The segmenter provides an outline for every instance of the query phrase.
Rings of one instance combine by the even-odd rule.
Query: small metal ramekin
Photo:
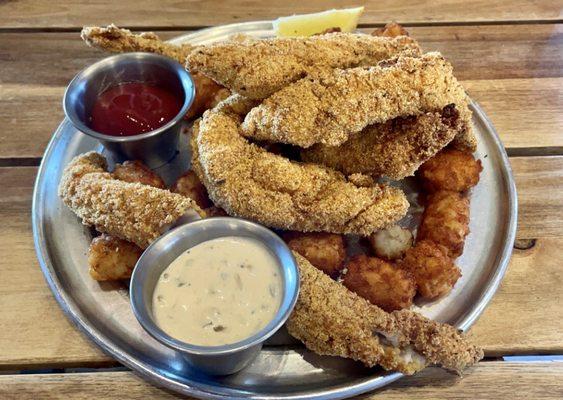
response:
[[[166,233],[147,248],[137,263],[133,273],[130,285],[130,299],[135,316],[146,331],[159,342],[182,353],[190,365],[202,372],[212,375],[227,375],[239,371],[252,361],[260,350],[264,341],[272,335],[285,323],[297,301],[299,289],[299,274],[297,265],[291,251],[281,239],[269,229],[255,223],[240,219],[227,217],[220,217],[201,220],[180,226]],[[173,338],[156,325],[152,315],[152,301],[154,289],[161,274],[178,256],[188,249],[202,242],[226,236],[248,237],[257,239],[268,248],[277,260],[283,281],[283,297],[278,311],[273,319],[261,330],[247,339],[231,344],[219,346],[205,346],[193,345]]]
[[[164,164],[169,161],[175,156],[180,132],[184,116],[194,100],[195,90],[193,81],[189,73],[177,62],[164,56],[148,53],[125,53],[106,58],[88,67],[75,76],[67,88],[63,100],[63,106],[66,116],[78,130],[99,140],[112,155],[113,160],[117,162],[129,159],[141,160],[151,168],[155,168]],[[182,106],[179,112],[173,119],[163,126],[152,131],[132,136],[116,136],[108,135],[92,130],[87,123],[87,119],[92,108],[99,95],[111,87],[127,82],[142,82],[163,87],[178,97],[182,102]]]

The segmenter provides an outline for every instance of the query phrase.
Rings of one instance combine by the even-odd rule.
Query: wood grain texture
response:
[[[416,2],[405,0],[376,0],[366,1],[349,0],[339,1],[333,0],[325,1],[271,0],[267,2],[256,0],[242,2],[231,0],[211,1],[195,0],[188,1],[166,0],[157,2],[146,0],[110,2],[95,2],[68,0],[53,2],[42,0],[19,0],[0,2],[0,28],[26,28],[30,27],[71,28],[80,27],[85,24],[105,24],[113,22],[125,26],[178,26],[182,27],[215,25],[254,20],[274,19],[280,16],[320,11],[333,8],[355,7],[361,4],[365,6],[365,11],[359,23],[384,23],[390,21],[425,23],[439,22],[496,21],[540,21],[561,19],[562,15],[560,3],[556,0],[537,0],[532,2],[524,0],[502,0],[494,2],[485,2],[481,0],[444,0],[428,2]]]
[[[514,172],[519,201],[518,238],[533,238],[555,236],[560,237],[562,232],[561,226],[563,215],[563,157],[519,157],[510,159]],[[555,259],[561,261],[562,257],[557,255]]]
[[[419,39],[425,50],[441,50],[453,63],[457,74],[464,82],[472,96],[483,106],[498,130],[506,146],[514,148],[563,146],[563,103],[563,24],[540,25],[428,27],[411,28],[412,35]],[[64,88],[78,71],[103,57],[103,53],[89,48],[83,44],[76,33],[0,33],[0,143],[0,158],[21,157],[40,157],[51,135],[63,118],[61,103]],[[179,36],[179,32],[158,32],[165,38]]]
[[[536,362],[532,363],[497,362],[483,362],[467,371],[463,378],[456,376],[435,368],[429,368],[411,377],[404,378],[380,390],[358,397],[365,400],[387,399],[391,400],[414,399],[497,399],[506,398],[519,399],[528,398],[536,400],[551,400],[560,399],[563,395],[563,363]],[[91,399],[106,400],[112,399],[129,400],[144,398],[173,399],[187,399],[187,397],[175,394],[151,385],[130,372],[98,372],[92,373],[17,375],[8,375],[0,376],[0,397],[7,400],[45,399],[50,400],[68,398],[75,400]]]
[[[488,355],[563,351],[563,319],[553,317],[559,314],[563,303],[563,271],[560,266],[560,250],[563,246],[563,202],[554,201],[561,186],[563,157],[528,157],[511,159],[517,182],[521,207],[520,231],[538,239],[532,249],[515,251],[506,277],[492,303],[472,331],[476,341],[484,347]],[[0,302],[4,310],[0,317],[0,348],[0,369],[9,369],[59,365],[92,365],[111,362],[111,358],[103,354],[73,327],[60,310],[45,282],[36,260],[32,240],[29,215],[32,189],[36,168],[23,167],[19,168],[0,168],[0,220],[4,222],[0,227]]]

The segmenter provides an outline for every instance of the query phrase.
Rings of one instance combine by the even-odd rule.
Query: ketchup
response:
[[[90,128],[101,133],[114,136],[129,136],[136,135],[154,130],[164,125],[171,120],[179,113],[182,104],[176,96],[168,91],[157,86],[140,82],[131,82],[112,87],[102,93],[95,102],[89,118]]]

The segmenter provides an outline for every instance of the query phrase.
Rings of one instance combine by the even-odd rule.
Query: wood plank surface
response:
[[[65,0],[54,2],[43,0],[13,0],[0,2],[0,28],[75,28],[87,24],[106,24],[112,22],[126,26],[141,27],[152,26],[181,27],[205,26],[255,20],[273,19],[280,16],[322,11],[326,9],[352,7],[364,5],[366,9],[359,23],[383,23],[393,20],[412,23],[496,21],[535,21],[560,20],[562,16],[561,5],[557,0],[501,0],[493,2],[478,0],[445,0],[422,2],[403,0],[356,1],[358,0],[329,1],[271,0],[266,2],[258,0],[240,1],[215,1],[211,2],[199,0],[183,1],[167,0],[156,2],[149,0],[127,0],[115,2],[105,1],[91,2],[84,0]]]
[[[411,377],[404,378],[380,390],[356,398],[370,400],[386,399],[391,400],[414,399],[499,399],[503,398],[518,399],[553,400],[562,398],[563,362],[544,362],[522,363],[492,361],[483,362],[467,371],[463,378],[448,373],[436,368],[429,368]],[[6,400],[14,400],[39,399],[50,400],[71,398],[75,400],[90,399],[107,400],[111,399],[130,400],[142,398],[175,399],[186,399],[188,398],[153,386],[130,372],[96,372],[90,373],[15,375],[0,376],[0,397]]]
[[[418,27],[410,29],[413,36],[419,39],[425,50],[441,50],[454,64],[457,76],[464,81],[472,97],[480,103],[491,118],[507,147],[514,148],[539,147],[563,147],[563,115],[560,111],[563,107],[563,25],[559,24],[541,25]],[[50,137],[63,117],[61,102],[64,88],[76,73],[86,66],[103,57],[103,53],[89,48],[82,43],[76,32],[70,33],[0,33],[0,144],[0,158],[40,157]],[[158,32],[165,38],[179,36],[179,32]],[[523,59],[522,54],[530,55]]]
[[[520,230],[526,238],[536,238],[535,246],[528,250],[515,250],[507,275],[493,301],[471,332],[476,341],[484,347],[488,355],[546,352],[563,352],[563,319],[553,317],[558,314],[563,300],[563,270],[560,266],[560,250],[563,246],[563,202],[551,200],[561,198],[563,157],[518,157],[511,160],[517,182],[521,208]],[[111,362],[111,358],[103,354],[73,327],[60,310],[45,282],[37,263],[32,242],[29,211],[31,204],[31,194],[36,168],[21,167],[17,168],[0,168],[0,219],[3,223],[0,229],[0,275],[0,302],[4,310],[0,315],[0,326],[10,328],[0,330],[0,369],[28,368],[58,365],[94,365]]]

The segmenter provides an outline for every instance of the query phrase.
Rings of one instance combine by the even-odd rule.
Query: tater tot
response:
[[[426,205],[418,232],[416,241],[421,240],[428,239],[444,246],[448,249],[450,257],[456,258],[462,254],[466,236],[469,234],[469,220],[470,206],[469,199],[465,196],[457,192],[445,191],[439,191],[429,196]]]
[[[230,95],[230,91],[204,75],[200,73],[194,72],[192,76],[195,88],[195,97],[193,103],[188,111],[186,115],[186,119],[192,119],[199,116],[207,110],[216,106],[221,101],[225,99]]]
[[[332,277],[337,276],[343,266],[346,256],[346,246],[342,235],[327,233],[313,233],[287,232],[282,235],[287,244],[290,249],[299,253],[313,265]]]
[[[461,275],[461,271],[454,263],[448,255],[448,251],[444,246],[435,243],[429,240],[422,240],[406,252],[404,259],[400,263],[401,267],[411,272],[415,279],[419,295],[426,299],[435,299],[449,293]]]
[[[213,204],[209,198],[206,189],[197,176],[194,171],[190,170],[178,178],[171,188],[171,192],[177,193],[190,198],[195,201],[200,208],[205,209],[213,206]]]
[[[410,307],[416,292],[416,286],[413,276],[407,271],[397,267],[381,259],[367,256],[362,254],[351,258],[347,265],[347,271],[344,277],[343,283],[346,287],[384,310],[389,312]]]
[[[105,234],[93,239],[89,248],[88,259],[90,277],[98,281],[105,281],[129,279],[136,263],[142,253],[142,249],[136,245],[127,241],[116,238]]]
[[[386,24],[384,28],[378,28],[371,33],[372,36],[396,37],[402,35],[406,36],[410,36],[408,32],[404,27],[399,24],[395,22],[391,22]]]
[[[144,164],[137,160],[132,161],[126,161],[122,164],[117,164],[112,174],[114,178],[123,181],[133,183],[139,183],[161,189],[165,189],[166,187],[164,182],[160,176],[159,176]]]
[[[479,175],[483,168],[480,160],[475,160],[472,154],[453,149],[447,149],[440,152],[421,166],[418,172],[418,175],[422,182],[425,189],[430,192],[444,190],[461,192],[469,189],[477,184],[479,180]]]
[[[391,227],[378,231],[370,236],[369,239],[371,245],[374,251],[377,256],[389,260],[394,260],[402,257],[408,248],[412,247],[413,240],[413,236],[410,230],[396,225],[391,226]]]

